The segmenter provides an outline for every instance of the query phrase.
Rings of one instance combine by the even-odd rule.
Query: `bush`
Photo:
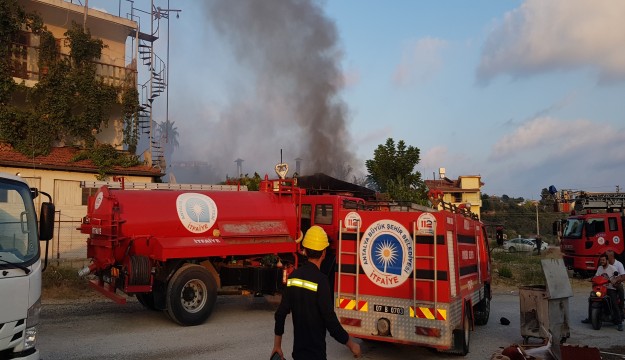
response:
[[[504,265],[502,265],[499,269],[499,275],[502,277],[511,279],[513,277],[512,270],[506,266]]]

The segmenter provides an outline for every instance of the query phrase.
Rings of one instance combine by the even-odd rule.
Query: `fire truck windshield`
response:
[[[583,226],[584,221],[581,219],[568,219],[566,224],[565,225],[563,235],[564,238],[581,238],[581,237]]]
[[[17,265],[30,265],[38,258],[39,252],[38,233],[34,208],[29,188],[23,183],[2,179],[0,182],[0,259],[3,260],[0,264],[0,268],[14,267]]]

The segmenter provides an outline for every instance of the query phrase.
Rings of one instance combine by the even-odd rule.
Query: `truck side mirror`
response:
[[[39,239],[43,241],[48,241],[53,238],[54,229],[54,225],[55,207],[53,203],[47,202],[43,202],[41,205],[40,218],[39,235]]]

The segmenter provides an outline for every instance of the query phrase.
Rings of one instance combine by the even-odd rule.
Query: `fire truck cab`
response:
[[[623,246],[625,218],[623,214],[623,207],[625,203],[625,194],[619,193],[581,193],[574,201],[574,211],[566,220],[562,221],[561,248],[565,265],[571,270],[583,276],[589,275],[595,272],[599,255],[612,249],[623,262],[625,256]],[[557,235],[557,226],[554,226],[555,231]]]

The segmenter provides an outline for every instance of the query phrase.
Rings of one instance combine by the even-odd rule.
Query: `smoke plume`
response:
[[[288,161],[293,174],[295,158],[302,158],[302,175],[322,172],[346,180],[351,169],[358,166],[347,124],[347,107],[338,95],[344,84],[340,67],[342,52],[338,45],[336,25],[325,16],[318,2],[305,0],[281,0],[269,1],[247,0],[212,0],[204,3],[207,20],[207,31],[215,31],[228,45],[237,63],[236,79],[223,87],[228,95],[227,105],[207,111],[207,119],[200,119],[201,122],[210,122],[206,142],[212,144],[204,149],[212,166],[222,162],[227,169],[234,169],[233,161],[239,157],[245,160],[244,167],[252,172],[272,168],[280,159],[280,150],[284,150],[284,162]],[[221,56],[216,50],[210,56]]]

